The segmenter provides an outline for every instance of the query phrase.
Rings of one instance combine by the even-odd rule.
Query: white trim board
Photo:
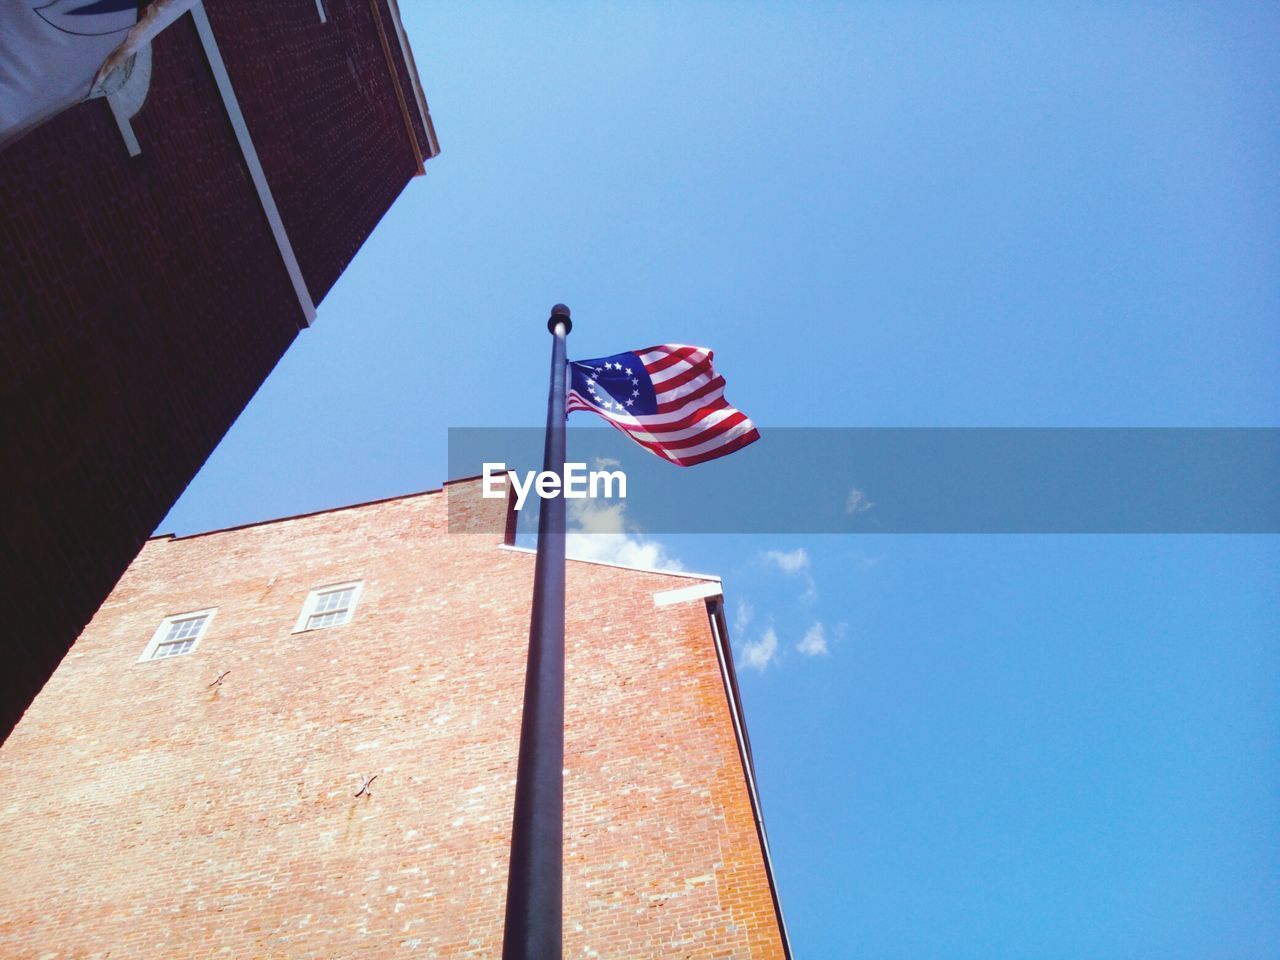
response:
[[[161,622],[135,663],[168,661],[171,657],[154,658],[155,652],[162,644],[169,628],[174,622],[202,617],[204,618],[192,640],[192,646],[182,653],[173,655],[175,657],[193,654],[207,634],[219,607],[214,607],[166,616]]]
[[[388,5],[406,69],[414,88],[414,97],[421,121],[427,137],[429,154],[425,159],[431,159],[440,154],[440,147],[425,105],[425,98],[412,54],[409,48],[407,37],[403,26],[397,0],[389,0]],[[399,83],[398,76],[393,74],[393,82]]]
[[[141,148],[131,124],[131,117],[125,112],[125,108],[113,97],[107,96],[107,103],[126,147],[127,152],[130,157],[140,156]]]
[[[783,911],[765,826],[762,807],[756,783],[753,760],[733,668],[731,648],[721,600],[713,605],[709,605],[708,615],[716,654],[748,790],[748,794],[760,843],[767,876],[779,926],[784,953],[786,960],[793,960],[789,934]]]
[[[250,135],[202,2],[198,2],[190,9],[200,40],[247,167],[298,300],[304,319],[304,326],[310,326],[316,315],[314,302],[307,287]]]
[[[306,633],[346,625],[353,620],[363,592],[364,580],[360,579],[332,584],[314,588],[309,591],[291,634]],[[347,615],[346,619],[336,623],[318,627],[308,627],[309,620],[316,612],[316,605],[321,596],[346,589],[352,589],[352,596],[346,610]]]
[[[684,602],[722,596],[724,591],[720,581],[712,581],[693,585],[688,587],[659,592],[653,595],[655,607],[662,607]]]

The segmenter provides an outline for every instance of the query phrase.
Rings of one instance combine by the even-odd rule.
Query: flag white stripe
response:
[[[733,407],[715,413],[725,415],[717,417],[714,423],[702,423],[681,433],[686,443],[682,446],[671,446],[663,436],[656,436],[640,429],[620,423],[615,419],[610,420],[616,427],[636,441],[672,457],[695,455],[730,441],[754,428],[749,418],[715,436],[705,439],[709,433],[714,433],[716,426],[727,418],[737,416],[742,413]]]
[[[676,363],[656,373],[650,373],[650,379],[654,386],[655,392],[661,389],[663,384],[696,367],[703,366],[710,369],[706,356],[702,355],[680,360]]]
[[[660,360],[669,355],[688,348],[688,345],[676,344],[665,344],[656,346],[645,352],[637,354],[643,363],[648,363]],[[693,348],[696,349],[706,349],[704,348]]]
[[[703,407],[714,403],[723,397],[724,387],[720,386],[715,390],[667,413],[641,416],[603,410],[592,404],[575,390],[570,393],[570,397],[575,397],[582,403],[584,408],[621,423],[645,427],[658,427],[684,419]]]
[[[712,439],[691,446],[677,447],[664,446],[669,454],[678,458],[683,458],[696,455],[723,445],[755,429],[753,422],[748,418],[741,423],[725,431]]]
[[[718,424],[741,412],[731,407],[726,407],[709,414],[690,427],[666,433],[652,434],[640,426],[628,427],[628,432],[637,437],[641,437],[668,446],[674,441],[690,440],[699,436]]]
[[[684,395],[690,394],[713,380],[716,375],[709,367],[707,371],[670,390],[656,393],[656,399],[659,404],[667,403],[678,399]]]
[[[741,432],[737,425],[711,438],[700,439],[695,443],[686,444],[684,448],[670,447],[663,443],[645,439],[633,433],[628,433],[633,439],[645,446],[656,450],[670,459],[679,460],[693,457],[703,452],[713,451],[720,447],[731,443],[739,437],[750,432],[755,428],[747,422]]]
[[[633,352],[643,365],[643,373],[650,381],[659,413],[632,415],[624,400],[615,400],[588,375],[588,381],[595,385],[591,398],[569,387],[566,410],[590,410],[654,453],[685,467],[722,456],[756,440],[759,435],[754,423],[724,399],[725,381],[712,367],[713,353],[708,348],[673,344],[663,344]],[[584,373],[605,363],[603,358],[580,363]]]

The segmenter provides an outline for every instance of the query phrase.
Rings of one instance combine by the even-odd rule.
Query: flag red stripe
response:
[[[687,436],[674,441],[661,436],[655,436],[645,431],[637,429],[624,429],[631,437],[639,442],[643,440],[660,445],[666,451],[677,454],[682,450],[694,451],[693,449],[713,439],[719,434],[731,429],[747,420],[746,414],[731,408],[731,413],[722,420],[700,430],[696,429]]]
[[[655,361],[645,363],[645,367],[651,378],[656,373],[666,369],[683,360],[688,359],[701,352],[700,347],[686,346],[678,349]]]
[[[695,413],[723,401],[723,386],[709,395],[698,398],[683,399],[673,403],[674,409],[665,411],[649,416],[636,418],[637,421],[659,427],[684,420]]]
[[[634,352],[639,358],[652,385],[657,403],[654,414],[633,415],[625,404],[607,397],[592,400],[570,388],[566,410],[590,410],[643,446],[672,463],[688,466],[714,459],[740,449],[759,438],[759,432],[746,414],[730,405],[724,397],[725,381],[712,367],[713,352],[705,348],[678,344],[662,344]]]
[[[633,351],[640,359],[645,364],[663,357],[670,353],[686,348],[689,345],[679,344],[661,344]],[[708,353],[711,353],[704,348],[694,346],[692,349],[702,350]]]
[[[748,419],[744,413],[735,410],[733,414],[710,426],[705,430],[693,436],[677,441],[663,443],[667,448],[678,455],[680,451],[696,447],[736,427]]]
[[[681,466],[691,466],[729,454],[758,440],[759,436],[759,431],[754,429],[749,432],[732,440],[724,445],[713,450],[704,452],[689,458],[682,458],[672,461]]]
[[[655,394],[660,397],[682,386],[699,377],[713,375],[714,371],[708,362],[702,361],[676,373],[668,379],[663,381],[654,381]]]
[[[678,420],[663,424],[654,425],[636,424],[632,429],[640,430],[654,435],[666,442],[678,442],[670,436],[680,434],[704,422],[716,414],[726,410],[734,410],[727,402],[720,398],[713,405],[700,407],[692,413]]]
[[[686,429],[710,414],[730,406],[722,395],[722,391],[715,396],[708,398],[700,405],[695,401],[682,407],[671,415],[659,416],[634,417],[629,414],[624,414],[625,419],[611,411],[603,411],[587,402],[575,391],[571,391],[570,398],[571,409],[585,409],[594,412],[620,427],[635,427],[653,433],[673,432]]]
[[[723,377],[717,375],[707,383],[676,399],[660,402],[657,407],[659,414],[669,413],[686,405],[690,402],[701,398],[718,390],[723,390],[725,383]]]

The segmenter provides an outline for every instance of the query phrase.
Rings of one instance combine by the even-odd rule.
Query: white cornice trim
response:
[[[783,913],[756,780],[749,738],[732,660],[732,653],[722,599],[708,606],[708,613],[714,645],[731,716],[756,827],[786,960],[792,960],[793,955],[788,930]]]
[[[654,593],[653,597],[655,606],[662,607],[678,603],[696,600],[700,600],[724,595],[722,583],[718,581],[700,583],[688,587]]]
[[[417,71],[416,66],[403,25],[397,0],[388,0],[388,7],[390,11],[403,59],[414,90],[415,100],[422,123],[428,139],[428,160],[440,154],[440,146],[428,110],[425,97]],[[398,77],[392,77],[398,83]]]

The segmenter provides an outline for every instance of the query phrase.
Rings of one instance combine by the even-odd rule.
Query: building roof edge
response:
[[[432,159],[440,154],[440,146],[423,89],[413,53],[402,21],[402,17],[397,0],[387,0],[403,58],[411,81],[418,111],[428,139],[426,159]]]
[[[764,866],[782,943],[785,960],[793,960],[794,955],[777,885],[775,870],[768,840],[755,772],[755,766],[733,659],[728,623],[724,611],[724,596],[720,595],[706,599],[706,606],[732,721],[734,727],[747,788],[748,798],[752,808]]]
[[[470,478],[462,478],[459,480],[449,481],[441,487],[330,507],[220,527],[188,534],[178,535],[173,533],[153,534],[146,542],[161,540],[185,540],[206,536],[230,532],[281,522],[306,518],[320,515],[436,494],[444,493],[444,486]]]
[[[719,583],[722,579],[716,575],[685,571],[680,571],[582,558],[567,556],[567,562],[584,563],[646,573],[668,576],[672,576]],[[500,544],[501,549],[532,555],[536,555],[536,549],[506,544]]]

